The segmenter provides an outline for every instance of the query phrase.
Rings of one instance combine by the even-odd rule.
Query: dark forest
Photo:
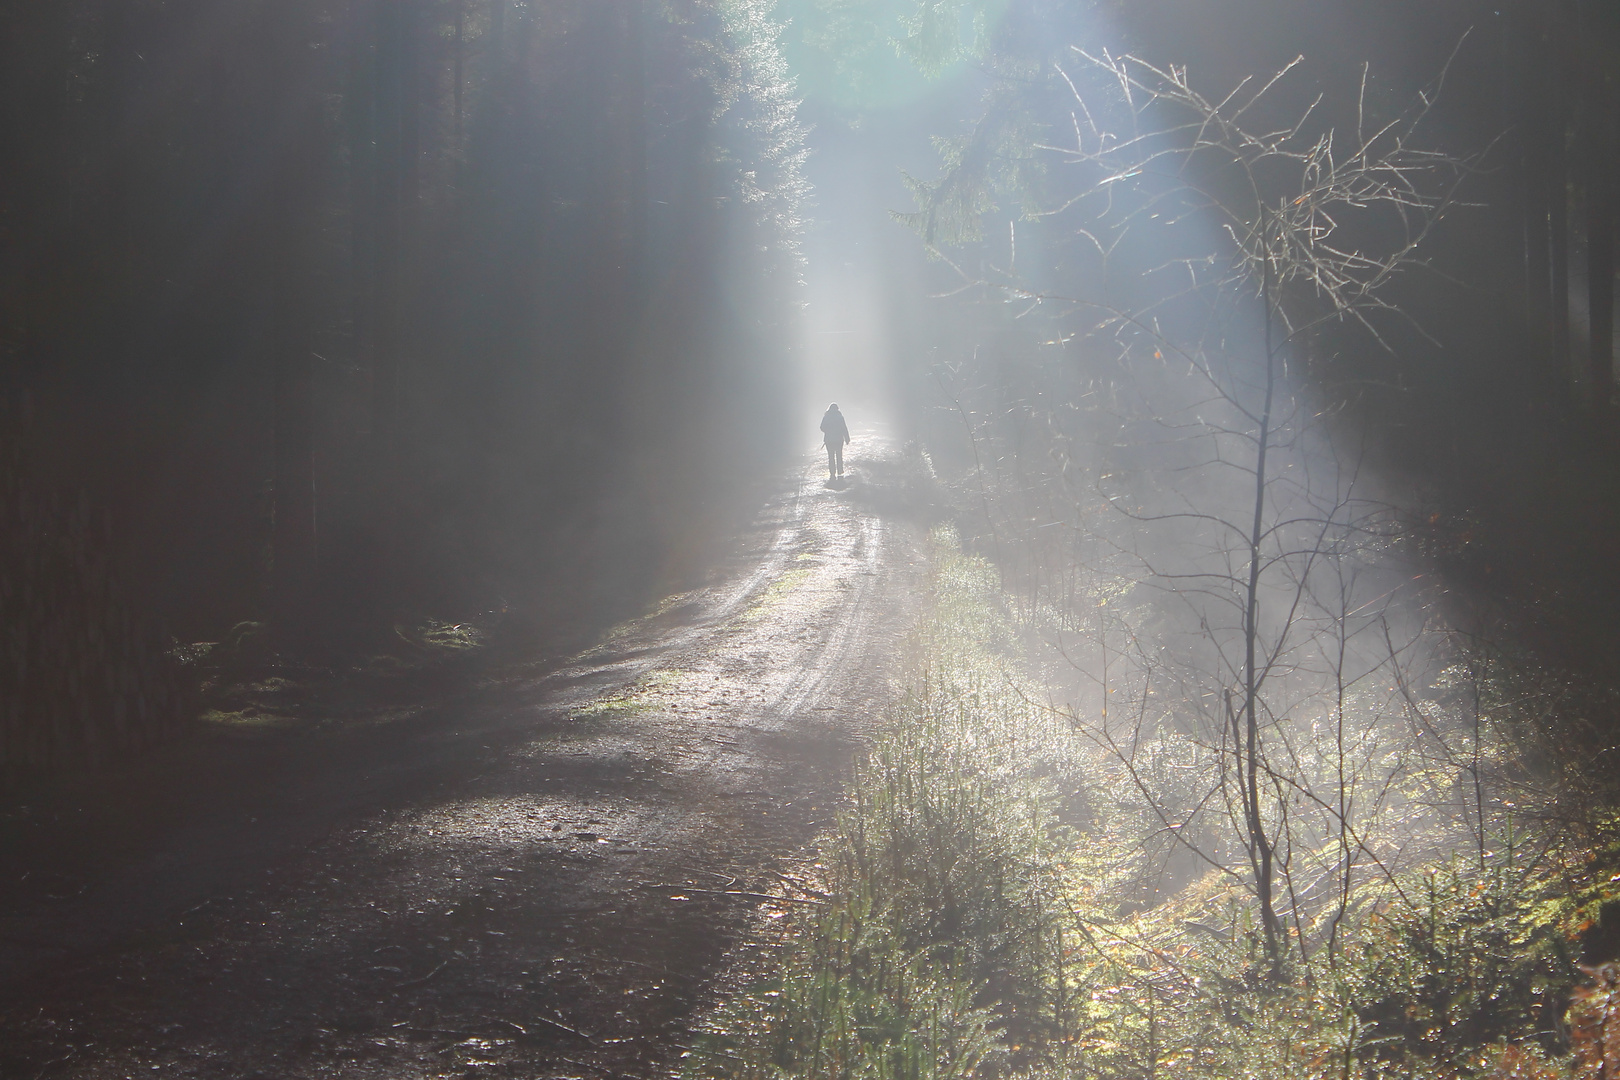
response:
[[[0,0],[0,1076],[1267,1077],[1608,1079],[1620,1067],[1620,485],[1615,243],[1620,232],[1620,6],[1583,0]]]
[[[64,569],[6,621],[16,629],[60,619],[64,649],[93,638],[105,589],[128,614],[130,664],[156,663],[145,638],[218,639],[243,622],[261,623],[288,652],[350,648],[403,612],[471,613],[510,605],[556,617],[586,606],[620,607],[643,594],[691,540],[709,489],[747,479],[728,463],[770,454],[795,256],[790,230],[798,193],[792,134],[744,41],[703,7],[646,18],[636,4],[504,10],[507,5],[135,5],[30,5],[7,13],[6,362],[15,475],[8,536],[34,528],[60,538],[17,557],[59,561]],[[94,757],[95,746],[26,747],[31,728],[8,733],[8,759]],[[35,664],[73,666],[65,654]]]

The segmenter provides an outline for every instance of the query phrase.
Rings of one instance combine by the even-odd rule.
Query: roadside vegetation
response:
[[[967,553],[949,528],[935,531],[933,610],[919,633],[910,688],[858,768],[844,808],[814,855],[815,895],[780,920],[773,965],[708,1018],[686,1061],[688,1077],[1200,1077],[1609,1077],[1620,1041],[1614,968],[1580,964],[1613,929],[1620,862],[1612,815],[1595,807],[1577,820],[1523,775],[1511,798],[1493,793],[1479,840],[1434,804],[1419,813],[1420,792],[1385,796],[1389,837],[1363,838],[1373,869],[1333,882],[1291,881],[1280,911],[1285,949],[1272,955],[1252,878],[1219,861],[1215,837],[1183,845],[1162,813],[1164,791],[1217,780],[1191,735],[1145,731],[1126,762],[1099,737],[1104,719],[1055,704],[1035,688],[1043,635],[1008,604],[993,566]],[[1482,754],[1511,755],[1514,732],[1505,726],[1486,735]],[[1311,830],[1291,827],[1278,835],[1302,844]]]
[[[1408,327],[1433,311],[1412,283],[1490,161],[1484,148],[1454,154],[1430,142],[1450,62],[1407,101],[1371,93],[1366,72],[1336,100],[1315,87],[1301,61],[1209,94],[1181,66],[1077,47],[1043,54],[1040,36],[984,45],[994,79],[973,135],[941,143],[941,176],[913,185],[918,210],[903,216],[962,294],[982,296],[992,344],[939,356],[937,413],[957,426],[948,483],[960,533],[936,532],[934,611],[920,632],[912,684],[855,773],[847,807],[817,853],[821,895],[784,918],[776,966],[714,1015],[688,1058],[692,1077],[1433,1078],[1610,1078],[1620,1070],[1620,833],[1609,760],[1617,708],[1608,678],[1560,664],[1460,569],[1476,536],[1433,494],[1385,469],[1370,382],[1340,361],[1379,355],[1398,384],[1416,352]]]

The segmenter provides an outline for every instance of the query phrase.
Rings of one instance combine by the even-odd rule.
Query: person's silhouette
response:
[[[836,403],[830,405],[820,424],[828,456],[829,480],[844,475],[843,458],[843,447],[851,441],[846,422]]]

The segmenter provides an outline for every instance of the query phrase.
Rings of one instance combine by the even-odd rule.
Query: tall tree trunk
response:
[[[402,378],[406,354],[408,298],[412,282],[413,239],[418,217],[418,161],[420,153],[420,25],[418,0],[381,0],[377,63],[378,83],[376,102],[376,166],[377,295],[372,432],[380,467],[385,473],[394,470],[398,453]]]
[[[1570,319],[1570,227],[1568,185],[1568,160],[1569,84],[1564,62],[1549,59],[1547,163],[1545,174],[1549,245],[1552,334],[1551,341],[1552,375],[1560,395],[1560,401],[1567,409],[1572,381]],[[1553,34],[1551,55],[1562,58],[1568,47],[1572,30],[1568,0],[1553,7]]]
[[[424,71],[424,32],[422,0],[394,0],[401,8],[399,95],[400,244],[402,305],[400,312],[403,329],[407,329],[420,253],[421,196],[422,118]],[[408,334],[401,341],[402,351],[409,340]]]
[[[399,366],[401,289],[403,168],[402,125],[405,72],[404,62],[405,0],[379,0],[376,7],[375,160],[373,194],[374,250],[371,379],[371,437],[373,465],[378,483],[391,465],[397,418],[397,387]]]
[[[459,191],[464,148],[463,123],[463,103],[465,40],[465,0],[453,0],[454,6],[453,103],[453,148],[455,167],[456,185]]]
[[[620,94],[617,151],[615,155],[622,177],[618,193],[618,219],[615,223],[625,286],[633,302],[638,304],[644,282],[640,279],[645,252],[647,197],[647,118],[646,109],[645,0],[622,0],[620,70],[616,83]]]
[[[490,0],[491,10],[491,21],[488,38],[486,70],[498,77],[502,69],[503,51],[505,47],[505,38],[508,0]]]
[[[355,0],[351,10],[352,29],[344,110],[349,148],[349,214],[350,236],[349,266],[353,357],[360,370],[369,373],[374,371],[377,298],[377,168],[376,139],[377,69],[376,0]]]
[[[409,353],[413,253],[418,193],[420,45],[419,0],[376,0],[375,94],[372,111],[374,130],[372,323],[371,348],[370,503],[367,526],[371,539],[372,602],[391,608],[400,578],[398,564],[400,516],[403,381]]]
[[[591,322],[587,328],[598,373],[592,380],[600,411],[593,425],[610,446],[621,446],[616,429],[623,421],[622,409],[634,373],[629,362],[640,320],[641,266],[645,227],[646,178],[645,72],[643,53],[643,0],[607,0],[597,13],[596,39],[606,61],[598,74],[598,98],[602,115],[597,134],[593,175],[596,188],[590,264],[587,273]]]
[[[400,66],[399,219],[397,298],[395,310],[397,321],[393,430],[390,447],[391,465],[397,481],[402,464],[405,393],[421,322],[418,316],[421,285],[423,205],[421,196],[423,141],[424,38],[423,0],[394,0],[402,7],[401,62]]]
[[[288,222],[287,238],[279,243],[272,339],[274,352],[274,509],[273,542],[275,603],[274,624],[278,638],[285,643],[302,639],[314,601],[317,552],[316,494],[314,472],[313,361],[310,336],[309,303],[300,280],[307,272],[304,246],[294,239],[299,222]]]
[[[317,548],[314,466],[313,370],[311,301],[307,287],[324,136],[317,88],[307,60],[307,12],[303,4],[273,5],[270,46],[278,50],[271,92],[284,108],[273,129],[275,170],[268,213],[272,303],[270,340],[273,370],[274,466],[273,573],[275,631],[284,645],[300,640],[307,627],[314,598]]]
[[[1272,321],[1276,308],[1272,290],[1271,259],[1269,250],[1264,257],[1263,309],[1264,327],[1264,398],[1259,412],[1255,440],[1253,518],[1249,542],[1249,560],[1243,602],[1244,660],[1241,711],[1232,716],[1234,748],[1238,755],[1247,833],[1247,847],[1254,876],[1267,954],[1275,973],[1282,958],[1281,924],[1275,910],[1274,893],[1276,871],[1273,842],[1265,827],[1260,798],[1260,744],[1258,714],[1260,683],[1259,629],[1258,618],[1266,501],[1269,479],[1267,468],[1277,377]]]
[[[1513,17],[1502,42],[1504,59],[1517,56],[1519,81],[1518,187],[1520,198],[1524,256],[1524,322],[1536,370],[1533,382],[1540,391],[1548,386],[1552,336],[1552,298],[1549,235],[1549,203],[1552,192],[1547,175],[1551,162],[1550,145],[1552,141],[1550,78],[1548,20],[1535,0],[1521,0],[1512,10]]]
[[[1606,48],[1613,17],[1595,3],[1588,6],[1586,173],[1588,233],[1588,303],[1590,315],[1589,374],[1594,407],[1601,414],[1609,413],[1614,401],[1614,297],[1616,204],[1614,87]]]
[[[136,49],[130,0],[103,0],[101,9],[104,79],[103,94],[104,152],[105,218],[101,240],[110,256],[108,264],[123,285],[127,283],[131,251],[130,236],[132,194],[133,148],[131,126],[131,102],[135,95],[135,71]]]

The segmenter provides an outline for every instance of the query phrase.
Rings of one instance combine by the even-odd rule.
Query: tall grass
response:
[[[1614,895],[1620,855],[1548,847],[1531,830],[1511,828],[1474,852],[1362,885],[1350,905],[1325,910],[1332,927],[1296,919],[1295,937],[1334,935],[1333,949],[1292,949],[1281,969],[1265,952],[1252,897],[1241,878],[1212,869],[1166,881],[1162,823],[1145,812],[1096,745],[1075,736],[1062,710],[1047,708],[1022,687],[1017,631],[988,564],[964,554],[948,529],[935,533],[933,610],[918,633],[912,692],[896,706],[853,777],[846,805],[822,842],[815,868],[824,902],[798,905],[782,923],[771,968],[705,1020],[684,1067],[690,1079],[1060,1077],[1104,1080],[1165,1077],[1414,1078],[1604,1076],[1599,1032],[1620,1032],[1600,1006],[1615,996],[1611,970],[1577,1004],[1573,1039],[1564,1012],[1579,981],[1578,934]],[[1168,742],[1152,768],[1186,768]]]

